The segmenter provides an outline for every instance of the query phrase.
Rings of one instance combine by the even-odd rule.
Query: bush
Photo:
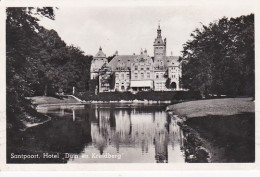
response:
[[[106,101],[110,101],[131,100],[142,100],[163,101],[173,101],[171,102],[186,100],[192,100],[201,99],[201,97],[200,92],[196,91],[157,91],[139,92],[135,94],[134,94],[130,92],[110,92],[98,93],[96,96],[94,92],[88,91],[90,92],[81,92],[75,95],[84,100]]]

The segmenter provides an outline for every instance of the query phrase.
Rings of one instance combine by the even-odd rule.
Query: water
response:
[[[158,163],[162,162],[169,163],[184,163],[185,159],[183,151],[183,134],[179,126],[177,125],[178,117],[170,115],[165,111],[167,105],[157,104],[128,104],[88,104],[84,108],[72,109],[51,108],[41,111],[52,117],[52,120],[42,125],[28,129],[20,136],[16,137],[19,148],[13,148],[8,152],[23,153],[40,154],[40,159],[27,159],[28,163],[32,162],[54,163],[60,162],[65,163],[93,163],[97,162],[102,163],[110,162],[115,163]],[[58,158],[43,158],[43,153],[58,154]]]

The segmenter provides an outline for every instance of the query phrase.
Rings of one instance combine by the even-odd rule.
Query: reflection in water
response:
[[[154,158],[156,162],[168,162],[169,158],[168,147],[172,153],[172,151],[179,152],[180,159],[183,161],[183,155],[181,151],[182,145],[182,133],[177,123],[177,117],[170,117],[163,109],[150,111],[148,110],[129,107],[130,108],[112,108],[102,107],[102,105],[95,105],[89,110],[94,112],[93,117],[91,117],[91,130],[92,144],[98,151],[102,155],[105,151],[113,153],[112,147],[116,149],[116,153],[123,153],[130,148],[134,148],[136,154],[140,154],[139,158],[142,158],[142,155],[147,154],[151,155],[154,154]],[[131,156],[125,154],[125,156],[131,160]],[[88,151],[89,147],[86,147],[85,151]]]
[[[50,122],[27,130],[21,137],[15,136],[10,149],[10,152],[29,153],[47,152],[60,153],[61,159],[37,159],[31,162],[51,162],[55,163],[60,162],[80,163],[95,162],[111,162],[115,163],[122,162],[155,162],[159,163],[176,162],[184,162],[185,159],[182,151],[183,147],[183,136],[182,132],[177,124],[179,118],[168,115],[165,111],[165,105],[121,104],[91,104],[82,109],[71,109],[49,108],[43,111],[53,118]],[[77,154],[80,158],[66,158],[65,153]],[[115,158],[103,158],[110,155],[115,155]],[[103,155],[102,157],[92,155]],[[9,162],[15,162],[10,159]],[[20,144],[19,148],[16,144]]]

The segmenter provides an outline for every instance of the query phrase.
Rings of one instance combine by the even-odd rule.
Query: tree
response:
[[[32,96],[35,92],[34,88],[38,83],[38,69],[37,62],[40,60],[32,55],[40,51],[36,47],[39,41],[37,33],[41,28],[38,23],[39,19],[34,16],[44,16],[53,20],[55,16],[52,8],[44,7],[42,8],[7,8],[6,11],[7,14],[6,23],[6,70],[7,108],[7,123],[12,125],[12,127],[18,129],[21,125],[19,122],[20,118],[26,116],[25,109],[29,109],[30,107],[25,99],[25,96]]]
[[[109,62],[117,55],[111,55],[113,56],[108,56],[107,58],[108,62]]]
[[[183,52],[183,74],[183,81],[184,87],[194,90],[199,90],[204,94],[207,92],[212,94],[239,95],[254,95],[254,20],[254,16],[252,13],[251,15],[234,18],[229,19],[225,17],[215,22],[209,24],[208,26],[202,25],[202,27],[197,29],[191,34],[192,40],[187,41],[184,45]]]
[[[166,88],[169,89],[170,89],[171,79],[169,78],[168,77],[165,83]]]
[[[92,58],[93,57],[85,56],[83,51],[79,48],[72,45],[68,46],[59,36],[55,30],[48,30],[38,24],[39,19],[36,16],[44,16],[51,19],[55,17],[53,9],[44,7],[42,8],[7,8],[6,33],[6,59],[7,67],[6,71],[7,79],[7,122],[13,125],[18,125],[19,120],[20,121],[29,114],[32,114],[31,105],[24,97],[39,95],[54,95],[62,90],[66,93],[71,93],[73,87],[76,87],[80,91],[85,91],[88,87],[90,66]]]

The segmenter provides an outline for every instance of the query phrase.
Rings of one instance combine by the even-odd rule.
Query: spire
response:
[[[141,54],[143,54],[143,49],[141,47]]]
[[[159,20],[157,32],[157,38],[161,38],[161,31],[160,24],[160,20]]]
[[[99,49],[101,52],[102,50],[101,45]]]

